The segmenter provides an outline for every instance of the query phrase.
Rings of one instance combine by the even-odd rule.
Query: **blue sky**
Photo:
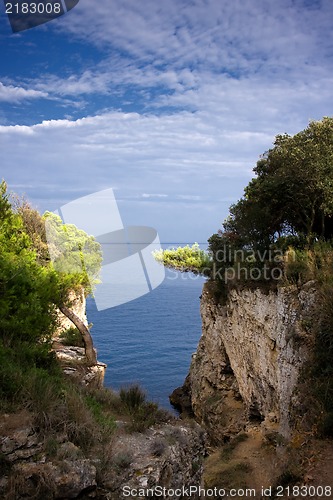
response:
[[[67,14],[51,22],[13,35],[1,3],[0,34],[0,177],[5,178],[11,190],[25,195],[40,211],[53,210],[74,199],[104,189],[113,188],[125,225],[144,225],[156,228],[162,241],[204,241],[219,229],[231,203],[240,198],[260,154],[270,148],[276,134],[285,132],[293,134],[305,128],[310,120],[333,115],[333,4],[332,0],[136,0],[80,0],[79,4]]]

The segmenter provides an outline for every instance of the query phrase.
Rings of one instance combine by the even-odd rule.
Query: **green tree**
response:
[[[6,346],[17,340],[23,341],[30,340],[42,343],[49,339],[55,327],[56,308],[60,309],[74,324],[79,330],[84,341],[87,364],[96,364],[96,356],[89,330],[71,309],[70,291],[84,287],[86,294],[90,293],[97,281],[102,258],[100,246],[93,238],[74,226],[62,224],[61,219],[53,214],[47,214],[43,217],[36,211],[30,208],[28,204],[17,204],[14,211],[11,206],[5,183],[0,184],[0,334]],[[48,245],[45,226],[45,221],[52,236]],[[49,250],[57,253],[57,259],[51,260]]]
[[[290,235],[304,237],[309,242],[317,238],[330,239],[333,235],[333,119],[326,117],[319,121],[312,121],[306,129],[293,136],[286,134],[276,136],[274,147],[265,153],[260,159],[254,169],[256,175],[245,188],[244,195],[237,203],[231,206],[230,213],[223,226],[225,235],[236,235],[243,245],[247,245],[253,248],[266,248],[277,241],[281,236]]]

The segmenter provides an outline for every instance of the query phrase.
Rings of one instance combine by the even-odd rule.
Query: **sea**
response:
[[[201,335],[200,298],[205,278],[191,273],[182,273],[166,269],[165,279],[160,285],[149,293],[127,303],[98,312],[93,298],[87,299],[87,312],[88,322],[93,324],[91,331],[99,360],[107,364],[104,386],[117,390],[133,384],[139,384],[146,393],[148,399],[157,403],[162,407],[173,411],[169,401],[169,396],[174,389],[182,385],[188,372],[192,355],[195,351]]]

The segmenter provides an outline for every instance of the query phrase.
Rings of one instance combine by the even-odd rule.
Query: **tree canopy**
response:
[[[256,175],[245,189],[244,196],[230,208],[230,215],[224,223],[224,234],[235,234],[243,243],[253,246],[266,246],[274,242],[281,236],[291,235],[303,237],[309,241],[316,238],[331,239],[333,234],[333,119],[325,117],[320,121],[312,121],[306,129],[293,136],[286,134],[276,136],[274,147],[263,154],[254,169]]]
[[[85,286],[88,294],[97,280],[102,258],[99,244],[90,236],[75,227],[62,224],[61,219],[48,213],[44,217],[24,203],[14,209],[11,204],[4,181],[0,185],[0,344],[9,347],[17,343],[25,343],[46,346],[56,326],[56,308],[60,309],[80,330],[85,344],[87,360],[92,365],[96,360],[89,331],[79,320],[71,310],[70,293],[73,288]],[[48,242],[46,238],[45,220],[49,221],[49,230],[53,232],[53,252],[58,251],[56,260],[50,258]],[[75,267],[72,261],[81,263]]]

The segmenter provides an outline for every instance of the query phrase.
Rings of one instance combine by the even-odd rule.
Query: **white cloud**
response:
[[[333,3],[329,0],[311,5],[304,1],[282,0],[278,2],[243,0],[194,0],[190,2],[175,0],[145,0],[144,5],[130,0],[114,0],[111,9],[109,0],[101,0],[95,4],[92,12],[91,1],[81,0],[78,6],[53,27],[62,31],[62,36],[75,38],[99,47],[101,54],[93,67],[83,67],[81,71],[71,72],[66,67],[67,75],[51,74],[40,75],[36,80],[27,81],[29,88],[59,96],[73,96],[98,94],[121,96],[128,88],[145,89],[135,97],[145,100],[150,107],[155,104],[156,98],[148,89],[158,88],[161,95],[166,91],[171,94],[173,105],[180,106],[187,101],[187,106],[195,106],[196,95],[204,88],[211,86],[214,79],[218,81],[229,79],[235,86],[238,80],[252,83],[271,82],[289,83],[295,90],[314,81],[329,80],[333,70],[331,38],[331,21],[333,13]],[[157,97],[157,102],[168,102]]]
[[[11,102],[9,103],[24,101],[22,100],[34,99],[47,98],[49,93],[45,92],[31,89],[27,89],[11,85],[5,85],[0,82],[0,102]]]
[[[108,93],[108,85],[110,78],[107,73],[98,73],[90,70],[86,70],[80,75],[71,75],[65,78],[55,75],[44,75],[36,81],[30,81],[34,85],[36,89],[62,96],[74,96],[76,97],[83,94],[93,94],[91,93],[101,94]]]
[[[196,195],[177,195],[177,199],[191,201],[198,201],[202,200],[202,196]]]
[[[167,198],[168,196],[167,194],[155,193],[157,194],[153,193],[143,193],[142,196],[144,198]]]
[[[150,63],[157,67],[167,64],[168,68],[197,67],[202,68],[213,67],[221,70],[255,72],[264,64],[271,71],[277,72],[282,68],[292,68],[303,64],[305,60],[312,63],[328,56],[323,47],[328,47],[327,36],[330,32],[333,9],[331,1],[327,0],[311,6],[308,2],[288,0],[277,2],[242,0],[194,0],[190,2],[175,0],[147,0],[142,4],[128,0],[114,0],[111,10],[109,0],[101,0],[94,6],[93,13],[89,0],[82,0],[79,4],[59,27],[65,33],[69,33],[105,49],[119,50],[123,54],[139,62],[139,66]]]
[[[111,112],[77,120],[50,120],[29,127],[17,126],[0,126],[2,150],[2,174],[11,187],[20,179],[20,184],[33,185],[33,189],[27,188],[27,196],[42,209],[54,209],[74,198],[112,186],[117,186],[116,195],[119,199],[119,205],[128,224],[150,225],[154,227],[167,226],[175,220],[179,232],[181,227],[190,233],[194,225],[202,221],[201,233],[207,238],[212,231],[217,229],[225,215],[228,205],[224,200],[233,193],[235,198],[240,196],[243,187],[249,178],[251,169],[257,158],[256,143],[249,154],[248,144],[242,152],[242,141],[234,138],[234,146],[230,148],[229,140],[221,131],[204,122],[200,115],[184,112],[160,116],[154,115],[143,116],[137,113]],[[204,216],[213,206],[215,215],[204,225]],[[204,199],[200,199],[203,192],[207,193]]]

